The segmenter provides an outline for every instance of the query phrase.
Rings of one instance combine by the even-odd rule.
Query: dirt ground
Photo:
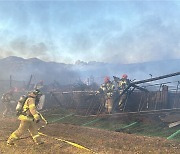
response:
[[[34,144],[32,140],[29,136],[28,132],[22,137],[23,139],[17,141],[15,146],[10,147],[6,145],[6,140],[11,133],[18,127],[19,121],[14,118],[0,118],[0,153],[9,154],[37,154],[41,153],[46,154],[88,154],[92,153],[105,154],[145,154],[149,153],[156,154],[178,154],[180,151],[180,143],[176,141],[172,141],[164,139],[165,138],[139,136],[135,135],[109,131],[97,129],[93,128],[83,127],[67,124],[61,124],[55,123],[47,125],[46,127],[41,129],[41,132],[49,136],[42,136],[42,140],[46,143],[38,146]],[[72,142],[87,148],[88,149],[82,149],[76,146],[74,146],[66,142],[57,140],[55,139],[62,139],[66,141]],[[89,149],[90,151],[86,150]]]

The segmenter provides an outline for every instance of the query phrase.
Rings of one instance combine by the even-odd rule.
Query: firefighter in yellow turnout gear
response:
[[[39,137],[37,124],[41,119],[41,117],[36,108],[36,104],[37,105],[42,94],[39,90],[35,90],[35,91],[29,93],[27,98],[22,108],[22,112],[20,114],[18,118],[20,120],[20,124],[18,129],[11,134],[7,141],[7,144],[10,145],[14,145],[14,141],[18,139],[28,130],[30,133],[32,137],[34,142],[38,145],[43,143],[40,139]]]
[[[98,93],[103,93],[105,94],[105,98],[106,102],[105,100],[105,105],[104,105],[106,109],[107,112],[110,113],[112,112],[113,106],[113,98],[115,86],[114,85],[110,80],[110,79],[107,75],[104,79],[104,83],[103,83],[98,91]]]
[[[125,88],[127,88],[130,83],[130,80],[129,80],[127,75],[125,74],[123,74],[121,79],[118,81],[117,80],[119,94],[121,94]],[[124,94],[120,97],[119,104],[119,109],[122,110],[123,110],[123,108],[124,102],[125,102],[127,98],[127,94],[126,93]]]

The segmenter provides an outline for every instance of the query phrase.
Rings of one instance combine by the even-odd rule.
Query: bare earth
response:
[[[180,154],[180,143],[176,141],[170,141],[163,138],[138,136],[130,134],[121,133],[90,128],[77,126],[66,124],[55,124],[57,123],[47,125],[45,128],[41,129],[41,132],[48,135],[50,137],[42,136],[42,138],[45,143],[39,146],[35,145],[30,137],[28,132],[24,135],[24,139],[19,140],[16,142],[16,146],[7,146],[5,141],[8,137],[19,125],[19,121],[14,118],[8,118],[4,119],[0,119],[0,153],[11,154],[37,154],[41,153],[50,154],[89,154],[93,153],[104,154],[145,154],[149,153],[156,154]],[[78,144],[91,150],[90,151],[76,147],[62,141],[57,140],[54,138],[58,138]]]

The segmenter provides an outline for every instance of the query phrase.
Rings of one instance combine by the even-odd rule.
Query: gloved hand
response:
[[[37,124],[39,122],[41,118],[38,112],[37,114],[33,115],[34,116],[34,120]]]
[[[46,125],[50,124],[49,123],[46,119]]]
[[[40,121],[40,119],[34,121],[37,123],[41,122]]]
[[[18,111],[16,112],[16,116],[18,116],[22,113],[19,111]]]

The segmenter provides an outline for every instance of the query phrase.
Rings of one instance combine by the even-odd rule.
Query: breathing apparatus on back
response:
[[[39,102],[40,98],[42,95],[42,94],[39,89],[35,89],[34,91],[30,92],[26,95],[21,96],[17,104],[16,109],[17,115],[23,114],[23,107],[27,99],[31,97],[34,98],[35,98],[35,105],[37,106]]]
[[[16,109],[16,115],[18,115],[22,114],[24,104],[26,101],[28,97],[29,96],[24,95],[22,96],[21,96],[17,104]]]

